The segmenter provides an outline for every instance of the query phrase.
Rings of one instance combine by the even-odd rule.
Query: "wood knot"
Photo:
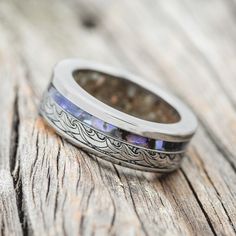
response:
[[[81,17],[81,22],[84,27],[84,28],[89,29],[93,29],[97,27],[98,23],[98,18],[93,15],[89,14],[88,16],[87,14]]]

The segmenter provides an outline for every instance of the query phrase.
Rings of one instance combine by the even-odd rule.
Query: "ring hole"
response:
[[[136,84],[132,82],[122,78],[120,78],[95,71],[81,70],[73,72],[74,77],[77,83],[85,90],[90,94],[99,100],[108,105],[118,110],[139,118],[153,122],[164,123],[175,123],[180,120],[180,116],[176,110],[170,105],[158,96]]]

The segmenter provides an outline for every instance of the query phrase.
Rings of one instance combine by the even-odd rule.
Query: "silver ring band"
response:
[[[75,145],[85,149],[110,162],[138,170],[157,172],[170,172],[178,168],[184,155],[187,146],[197,127],[197,120],[193,113],[179,100],[158,87],[152,83],[123,71],[78,59],[70,59],[60,62],[54,69],[52,81],[41,102],[40,112],[49,125],[53,127],[60,135]],[[161,123],[145,120],[123,112],[108,105],[94,97],[77,83],[74,74],[79,71],[86,71],[97,72],[130,82],[154,94],[175,109],[179,116],[179,120],[173,123]]]

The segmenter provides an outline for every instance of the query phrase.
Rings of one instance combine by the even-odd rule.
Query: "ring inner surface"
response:
[[[87,70],[78,70],[73,73],[75,80],[83,89],[96,98],[106,104],[118,110],[141,119],[153,122],[170,124],[171,123],[175,123],[180,120],[180,116],[176,110],[170,105],[158,96],[136,84],[128,80],[109,75],[95,71]]]

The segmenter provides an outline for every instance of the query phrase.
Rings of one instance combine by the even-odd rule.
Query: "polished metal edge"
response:
[[[78,107],[112,125],[125,130],[145,137],[173,142],[181,142],[190,141],[197,128],[197,121],[196,117],[186,105],[181,100],[165,91],[165,89],[161,88],[155,83],[133,75],[128,72],[117,69],[89,61],[78,59],[66,59],[57,64],[54,69],[52,79],[52,84],[61,94]],[[105,104],[97,99],[80,87],[73,76],[74,71],[88,70],[101,72],[118,78],[127,80],[137,84],[155,94],[161,98],[175,109],[179,114],[181,118],[177,123],[160,123],[144,120],[130,115]]]
[[[135,146],[113,138],[108,136],[101,132],[83,123],[61,108],[52,98],[45,94],[41,103],[40,112],[45,119],[57,132],[59,134],[75,145],[83,148],[95,154],[105,160],[112,162],[112,163],[138,170],[163,173],[161,172],[170,172],[178,168],[185,153],[165,153],[158,151]]]

